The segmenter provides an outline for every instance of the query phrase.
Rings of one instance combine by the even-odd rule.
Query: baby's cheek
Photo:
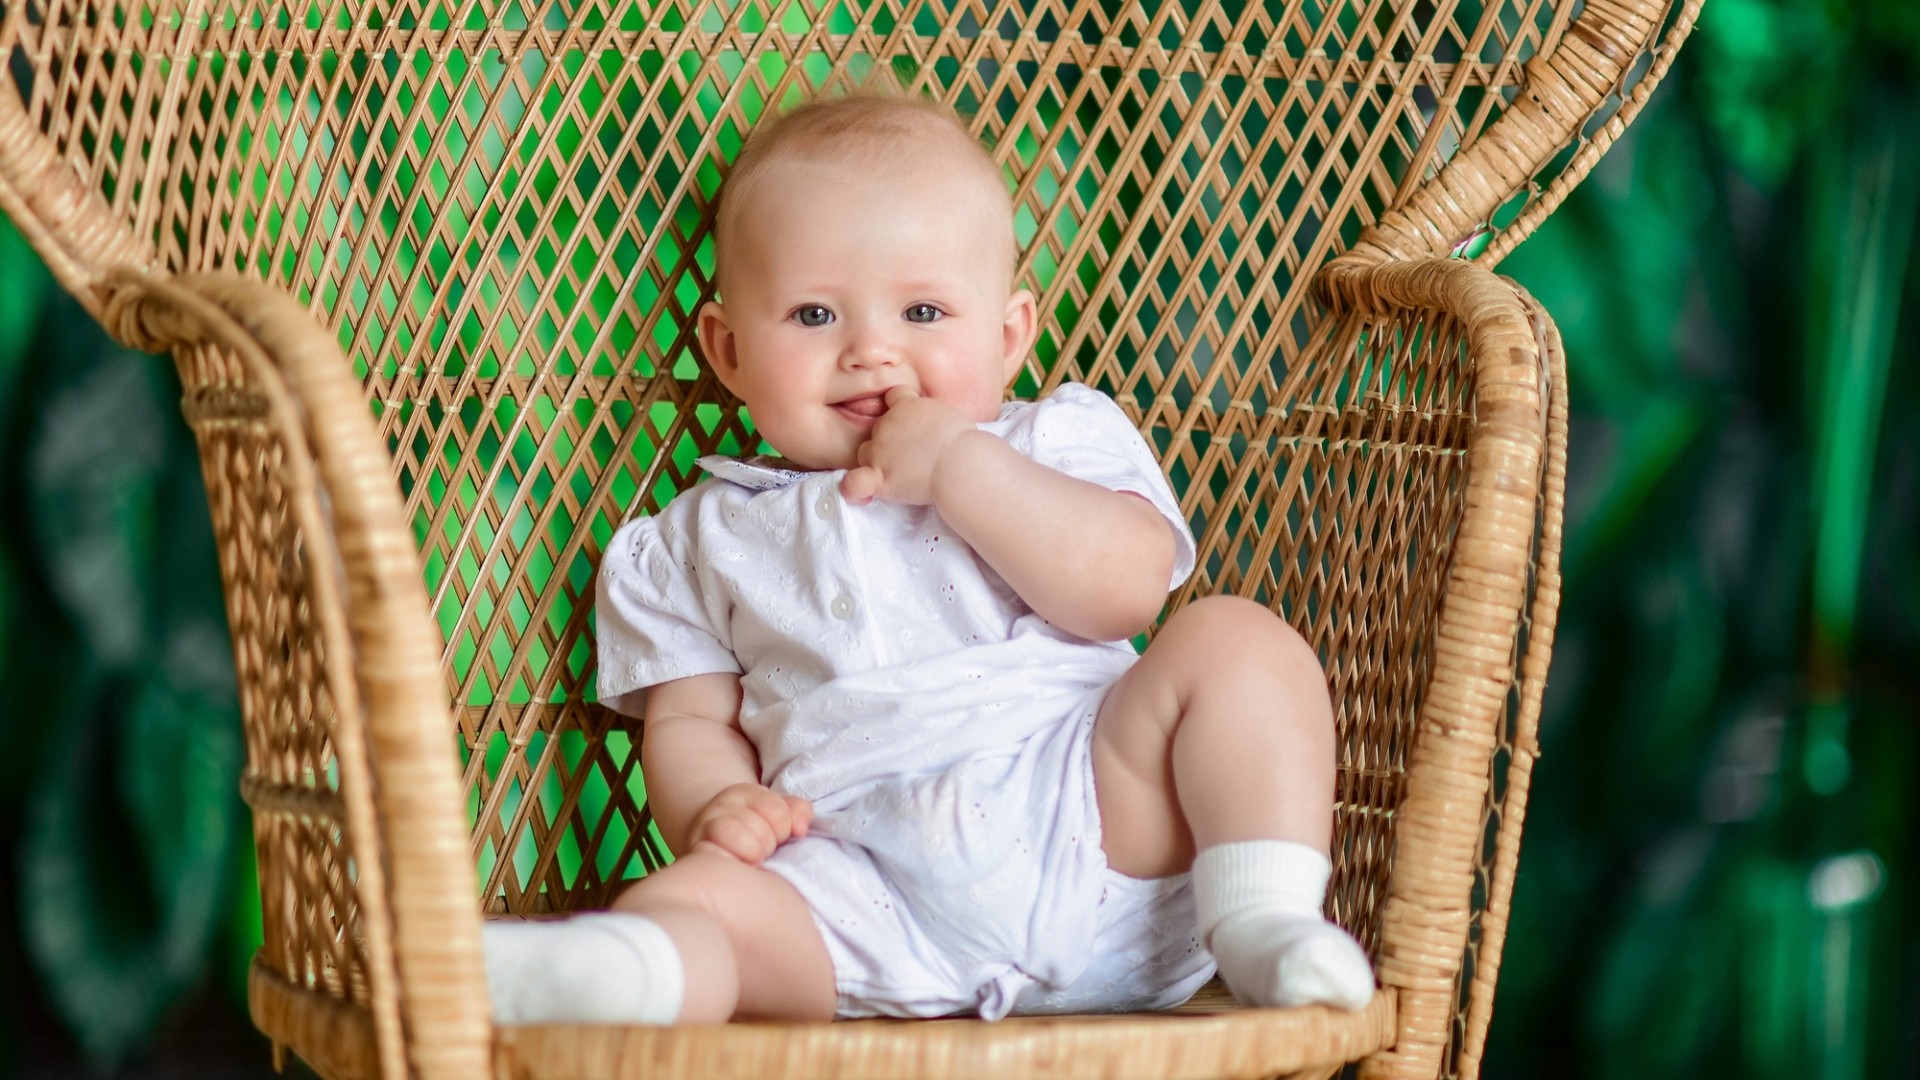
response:
[[[940,377],[923,383],[922,395],[946,405],[959,414],[967,423],[974,424],[996,420],[1002,404],[1004,388],[992,382],[953,373],[942,373]]]

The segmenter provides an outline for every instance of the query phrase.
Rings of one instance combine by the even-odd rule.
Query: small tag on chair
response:
[[[1487,222],[1478,223],[1465,237],[1455,244],[1450,253],[1451,258],[1475,259],[1484,252],[1493,235],[1493,230]]]

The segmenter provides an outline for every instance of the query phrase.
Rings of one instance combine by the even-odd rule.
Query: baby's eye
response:
[[[943,314],[937,306],[929,303],[920,303],[908,307],[903,314],[906,320],[913,323],[930,323],[939,319]]]
[[[830,310],[820,305],[805,305],[794,310],[790,316],[802,326],[813,328],[825,326],[832,322],[834,317]]]

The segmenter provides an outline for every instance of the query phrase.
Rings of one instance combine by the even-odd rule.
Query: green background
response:
[[[1560,211],[1503,266],[1549,306],[1567,338],[1573,401],[1567,586],[1486,1077],[1920,1077],[1920,911],[1914,892],[1920,730],[1920,277],[1912,257],[1920,192],[1920,5],[1907,0],[1710,0],[1696,34],[1645,115]],[[168,364],[119,350],[57,289],[15,232],[0,228],[0,874],[0,1076],[270,1076],[266,1046],[245,1021],[244,968],[259,933],[246,820],[234,789],[241,755],[230,656],[198,471]]]

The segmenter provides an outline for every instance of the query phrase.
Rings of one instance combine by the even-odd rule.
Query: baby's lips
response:
[[[836,403],[836,407],[852,414],[868,418],[877,418],[885,413],[888,407],[888,397],[877,394],[848,399]]]

